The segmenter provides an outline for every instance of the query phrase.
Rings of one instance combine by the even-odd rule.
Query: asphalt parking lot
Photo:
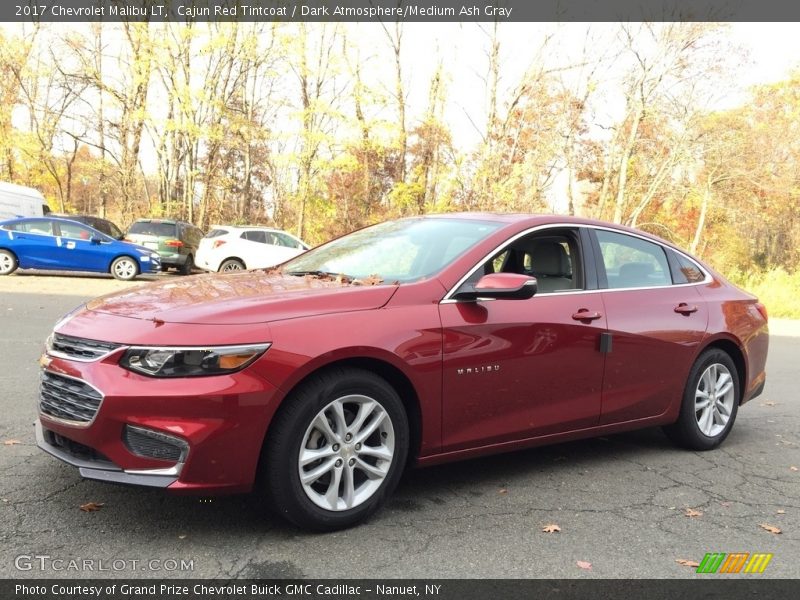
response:
[[[33,441],[39,357],[43,341],[59,316],[90,297],[139,283],[118,282],[102,277],[12,275],[0,281],[0,577],[87,577],[92,573],[53,569],[50,560],[127,560],[124,570],[101,573],[106,577],[429,577],[662,578],[699,577],[677,560],[700,561],[706,552],[767,552],[775,555],[762,577],[800,577],[800,407],[796,395],[800,349],[800,327],[790,322],[773,323],[766,393],[741,409],[733,433],[718,451],[697,453],[674,449],[657,429],[555,446],[409,472],[386,508],[361,527],[333,534],[312,535],[299,532],[266,514],[253,496],[206,499],[168,496],[158,491],[110,486],[82,480],[74,469],[40,452]],[[50,556],[43,569],[18,556]],[[78,507],[89,502],[104,504],[98,511],[84,512]],[[171,571],[172,561],[191,563],[192,569]],[[549,523],[560,526],[558,534],[541,531]],[[762,524],[782,530],[771,534]]]

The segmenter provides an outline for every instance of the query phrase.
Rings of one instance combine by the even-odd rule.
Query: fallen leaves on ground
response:
[[[695,517],[699,517],[703,515],[703,512],[695,509],[690,508],[686,508],[684,514],[687,517],[693,518]]]
[[[504,488],[500,488],[498,491],[498,494],[506,494],[508,493],[508,489]]]
[[[15,445],[20,444],[22,443],[18,440],[14,439],[7,439],[2,443],[6,446],[11,446]]]
[[[104,503],[89,502],[84,504],[80,505],[80,510],[86,512],[93,512],[101,510],[104,505]]]
[[[553,533],[560,532],[561,528],[556,524],[546,524],[542,529],[543,532],[548,533]]]
[[[790,466],[790,470],[796,472],[799,470],[798,467],[794,466]]]
[[[759,526],[770,533],[775,534],[781,534],[782,530],[780,528],[764,523],[760,523]]]
[[[585,561],[577,561],[576,563],[579,568],[586,570],[591,570],[592,568],[592,563]]]
[[[179,534],[178,538],[181,539],[181,540],[186,538],[187,536],[184,534],[180,535]]]
[[[785,510],[781,509],[778,509],[776,512],[776,514],[781,514],[779,515],[785,514]]]
[[[776,405],[776,402],[772,401],[766,401],[760,404],[763,406],[767,406],[772,407]]]
[[[683,566],[692,567],[694,568],[699,567],[699,563],[695,561],[687,559],[676,559],[675,562]]]

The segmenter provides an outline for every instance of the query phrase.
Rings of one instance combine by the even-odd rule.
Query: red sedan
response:
[[[201,276],[139,287],[94,300],[61,320],[48,340],[39,398],[38,445],[47,452],[79,468],[85,478],[207,494],[263,490],[276,511],[301,527],[326,530],[351,526],[375,511],[393,490],[407,464],[425,465],[661,424],[676,443],[699,451],[717,447],[731,431],[739,406],[763,391],[768,341],[766,308],[696,259],[653,235],[601,222],[557,216],[462,214],[420,217],[382,223],[329,242],[290,261],[277,270]]]

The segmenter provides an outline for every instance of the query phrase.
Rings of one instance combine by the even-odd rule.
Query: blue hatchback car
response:
[[[119,280],[131,280],[141,273],[155,273],[161,270],[160,256],[151,250],[131,243],[116,240],[85,224],[61,218],[36,217],[32,218],[19,218],[0,222],[0,275],[8,275],[18,269],[32,269],[99,272],[110,273]]]

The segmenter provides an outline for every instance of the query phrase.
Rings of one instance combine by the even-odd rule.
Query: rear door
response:
[[[11,248],[17,255],[21,268],[59,269],[58,258],[56,251],[57,244],[53,229],[53,222],[49,219],[31,219],[11,224],[5,227],[10,230],[9,235],[11,239]]]
[[[440,312],[443,328],[443,451],[449,451],[526,439],[588,427],[598,423],[601,407],[601,389],[605,355],[601,352],[600,339],[607,327],[601,295],[597,290],[592,253],[584,251],[580,229],[562,227],[537,231],[512,242],[486,263],[478,266],[460,287],[474,285],[483,274],[495,272],[539,273],[540,291],[529,300],[441,301]]]
[[[663,414],[673,402],[680,401],[696,349],[705,336],[708,318],[708,310],[696,284],[674,283],[667,249],[645,238],[621,232],[598,228],[592,230],[598,261],[600,286],[607,290],[602,293],[611,339],[611,348],[607,356],[603,388],[601,424],[634,420]]]

